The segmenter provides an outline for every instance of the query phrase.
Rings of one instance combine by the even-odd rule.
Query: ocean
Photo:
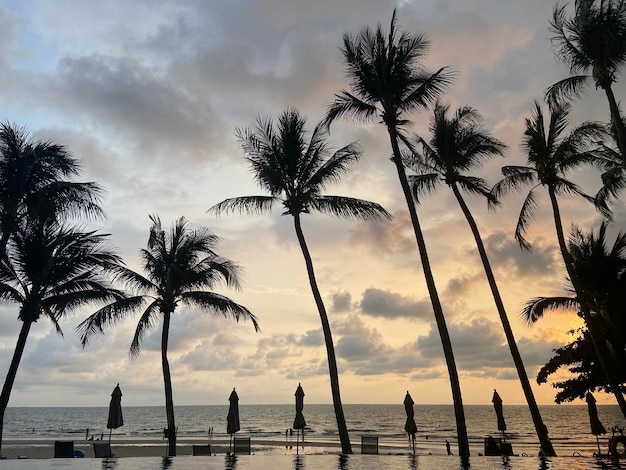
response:
[[[4,429],[4,440],[40,440],[63,439],[83,440],[88,437],[108,437],[106,426],[108,407],[53,408],[35,407],[11,407],[6,410]],[[363,435],[378,435],[380,444],[406,454],[411,448],[403,429],[406,418],[403,405],[365,405],[349,404],[343,406],[351,440],[356,453]],[[558,456],[591,455],[597,450],[596,437],[590,434],[589,418],[586,405],[552,405],[539,407]],[[446,455],[445,441],[449,440],[456,454],[456,429],[452,405],[415,405],[415,418],[417,423],[416,450],[417,455]],[[293,422],[295,411],[293,405],[240,405],[241,435],[269,439],[293,441],[296,435],[290,436],[288,430]],[[212,439],[226,438],[226,420],[228,405],[178,406],[175,411],[179,437],[205,442],[210,439],[209,430],[213,430]],[[123,407],[124,426],[113,431],[113,439],[117,441],[140,439],[162,441],[166,420],[164,407],[129,407]],[[512,445],[514,453],[536,456],[539,446],[527,406],[504,406],[504,413],[508,429],[506,438]],[[305,438],[306,444],[313,447],[316,443],[339,442],[332,405],[305,404],[304,413],[307,423]],[[466,405],[465,410],[472,456],[483,451],[484,438],[490,436],[499,437],[494,409],[489,405]],[[626,423],[617,405],[598,405],[598,415],[609,434],[600,437],[601,451],[606,453],[612,426],[626,427]]]

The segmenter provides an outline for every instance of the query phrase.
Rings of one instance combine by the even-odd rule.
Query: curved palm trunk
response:
[[[476,223],[459,190],[456,184],[450,185],[470,227],[476,243],[484,269],[500,318],[511,353],[530,412],[540,444],[542,450],[544,455],[553,457],[557,455],[548,436],[548,430],[543,421],[537,404],[518,348],[505,309],[489,260]]]
[[[617,102],[614,95],[611,85],[610,84],[604,88],[609,103],[611,119],[613,126],[615,130],[617,143],[622,157],[624,167],[626,168],[626,131]]]
[[[341,445],[343,454],[351,454],[352,451],[342,406],[340,394],[338,371],[331,331],[327,313],[316,280],[311,257],[302,231],[299,213],[293,215],[295,229],[305,261],[310,284],[320,317],[324,336],[328,359],[330,379],[333,402]]]
[[[441,305],[431,269],[424,239],[419,222],[415,206],[402,160],[398,142],[397,131],[391,126],[387,126],[390,137],[393,154],[392,160],[395,164],[400,182],[407,204],[417,243],[423,270],[435,317],[445,356],[451,387],[456,420],[459,453],[459,457],[469,457],[470,452],[460,386],[455,360],[443,310]]]
[[[583,291],[573,268],[573,261],[566,245],[565,238],[562,226],[560,212],[556,196],[554,189],[550,187],[548,190],[552,206],[558,242],[567,272],[576,293],[586,326],[588,330],[604,374],[625,418],[626,418],[626,402],[620,390],[619,383],[613,371],[614,367],[604,340],[590,312],[589,306],[584,302],[584,298],[581,294]]]
[[[28,321],[24,321],[20,331],[13,356],[0,396],[0,456],[1,454],[3,429],[4,415],[7,407],[18,369],[25,347],[26,342],[32,323]]]
[[[176,431],[173,400],[173,394],[170,370],[167,354],[171,312],[164,312],[164,318],[162,334],[161,349],[162,366],[164,382],[166,409],[168,440],[168,456],[176,456]]]

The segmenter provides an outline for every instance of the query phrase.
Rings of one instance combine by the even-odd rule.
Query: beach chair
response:
[[[74,458],[74,441],[54,441],[54,458]]]
[[[209,444],[207,445],[192,445],[193,455],[196,456],[211,456],[212,454],[211,449],[211,445]]]
[[[97,443],[93,443],[94,454],[95,458],[108,458],[113,456],[111,449],[110,443],[101,442]]]
[[[378,454],[378,436],[361,436],[361,454]]]
[[[233,444],[233,450],[235,455],[242,454],[251,455],[251,450],[250,437],[235,437]]]

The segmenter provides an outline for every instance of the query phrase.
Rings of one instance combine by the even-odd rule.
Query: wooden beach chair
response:
[[[378,436],[361,436],[361,454],[378,454]]]
[[[242,454],[249,455],[251,454],[251,450],[250,437],[234,437],[233,450],[235,455]]]
[[[97,443],[93,443],[94,454],[95,458],[108,458],[113,456],[111,449],[110,443],[101,442]]]
[[[211,445],[209,444],[207,445],[192,445],[193,455],[196,456],[211,456],[212,454],[211,449]]]
[[[74,458],[74,441],[54,441],[54,458]]]

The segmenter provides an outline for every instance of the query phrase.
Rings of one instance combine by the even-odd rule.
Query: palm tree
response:
[[[307,144],[306,121],[295,108],[290,108],[279,114],[277,124],[272,118],[263,119],[259,118],[254,128],[237,129],[237,135],[257,183],[268,192],[268,196],[246,196],[227,199],[208,209],[216,213],[237,211],[251,213],[267,212],[280,202],[284,208],[283,215],[292,215],[295,231],[303,254],[310,284],[320,317],[326,347],[334,409],[343,453],[349,455],[352,451],[341,401],[337,363],[329,320],[316,279],[312,259],[301,227],[301,215],[314,211],[327,213],[340,217],[367,220],[391,217],[380,205],[369,201],[341,196],[322,195],[322,191],[331,183],[336,182],[361,155],[359,147],[352,143],[332,153],[328,144],[324,127],[317,124]]]
[[[105,302],[121,297],[121,293],[113,289],[103,276],[120,258],[107,247],[108,236],[91,232],[87,232],[52,221],[42,222],[37,220],[21,225],[8,242],[6,256],[0,260],[0,301],[19,305],[18,319],[23,322],[0,397],[0,449],[2,438],[3,418],[32,324],[44,317],[50,320],[58,333],[63,335],[59,322],[67,315],[91,303]]]
[[[591,321],[595,330],[601,337],[601,343],[609,352],[608,358],[615,364],[624,364],[626,360],[624,349],[624,335],[626,326],[622,317],[626,306],[623,293],[626,285],[626,234],[618,234],[611,249],[607,249],[606,233],[607,223],[603,221],[597,234],[593,232],[585,233],[574,227],[569,236],[568,247],[573,271],[578,283],[578,291],[571,285],[569,289],[571,295],[554,297],[535,297],[525,304],[522,314],[529,323],[534,323],[551,311],[560,309],[580,312],[585,321]],[[613,372],[618,376],[605,377],[604,384],[593,383],[593,386],[603,386],[608,382],[609,388],[614,392],[621,389],[621,384],[626,376],[624,369]],[[591,342],[595,347],[595,342],[592,337]],[[586,334],[580,340],[585,340]]]
[[[626,129],[619,107],[611,86],[616,80],[616,75],[626,61],[626,0],[574,0],[574,16],[568,17],[565,4],[556,5],[550,27],[555,35],[552,39],[556,46],[556,54],[560,59],[569,64],[572,76],[558,82],[548,89],[547,95],[554,99],[579,95],[590,78],[594,80],[596,86],[604,90],[609,102],[611,121],[616,133],[618,146],[621,153],[623,164],[626,165]]]
[[[420,137],[417,138],[417,148],[422,148],[406,161],[408,167],[413,169],[418,173],[409,177],[418,204],[421,195],[435,190],[440,183],[446,183],[453,192],[472,231],[513,359],[531,414],[539,441],[544,454],[550,456],[556,455],[536,402],[494,275],[477,225],[460,191],[485,196],[489,202],[495,203],[485,179],[464,174],[479,167],[489,158],[504,155],[505,145],[480,128],[481,116],[477,111],[470,107],[459,108],[454,115],[449,117],[449,107],[437,103],[430,125],[431,137],[428,141]]]
[[[91,182],[85,183],[73,182],[68,179],[80,174],[80,165],[64,147],[48,141],[32,141],[25,129],[6,123],[0,123],[0,254],[4,255],[8,240],[18,228],[20,220],[28,215],[31,219],[63,217],[77,215],[92,217],[99,217],[104,214],[99,205],[102,192],[101,186]]]
[[[329,107],[325,120],[328,124],[340,117],[351,117],[358,120],[369,122],[379,118],[386,128],[389,135],[392,151],[392,157],[404,195],[414,231],[429,294],[442,343],[451,384],[457,427],[459,455],[463,457],[469,456],[469,447],[460,387],[454,356],[445,319],[434,280],[423,235],[402,159],[400,144],[411,147],[404,130],[410,123],[408,113],[424,108],[435,99],[452,82],[452,74],[445,66],[433,74],[425,70],[421,62],[429,46],[429,42],[422,34],[412,34],[398,31],[396,27],[396,12],[394,9],[389,34],[385,34],[379,23],[375,32],[365,26],[357,36],[344,34],[342,51],[352,91],[343,91],[335,95],[335,100]]]
[[[154,328],[162,316],[161,355],[165,392],[169,456],[176,456],[176,433],[171,376],[167,353],[171,317],[180,304],[193,308],[205,309],[211,313],[236,320],[245,319],[250,320],[258,332],[257,319],[249,310],[226,297],[208,290],[221,282],[231,287],[240,288],[239,267],[230,261],[217,255],[213,250],[219,238],[206,229],[190,230],[184,217],[179,218],[168,233],[162,228],[160,220],[157,216],[150,216],[152,223],[146,249],[140,251],[146,277],[119,264],[115,269],[116,279],[123,282],[138,293],[116,301],[98,310],[79,325],[78,329],[84,348],[94,334],[103,333],[104,327],[121,320],[138,310],[142,311],[130,348],[131,357],[135,357],[140,353],[142,340],[149,331]]]
[[[539,104],[535,102],[535,109],[531,118],[527,118],[524,145],[528,153],[528,166],[506,166],[502,168],[504,178],[493,187],[492,192],[496,198],[512,190],[518,190],[524,186],[533,185],[525,199],[518,219],[515,236],[523,249],[530,249],[530,245],[524,236],[538,206],[535,190],[541,186],[547,189],[551,204],[558,243],[568,275],[579,298],[584,289],[579,283],[571,257],[566,244],[558,201],[558,196],[567,195],[577,195],[593,203],[594,199],[588,196],[574,183],[566,179],[567,174],[583,165],[595,165],[602,167],[605,162],[602,157],[603,147],[597,144],[605,134],[604,126],[598,123],[588,122],[572,130],[568,136],[562,136],[568,125],[569,104],[552,102],[548,105],[550,110],[549,124],[546,130],[542,110]],[[590,313],[583,304],[583,315],[608,381],[614,376],[604,347],[595,326]],[[613,389],[622,410],[626,414],[626,403],[618,388]]]

